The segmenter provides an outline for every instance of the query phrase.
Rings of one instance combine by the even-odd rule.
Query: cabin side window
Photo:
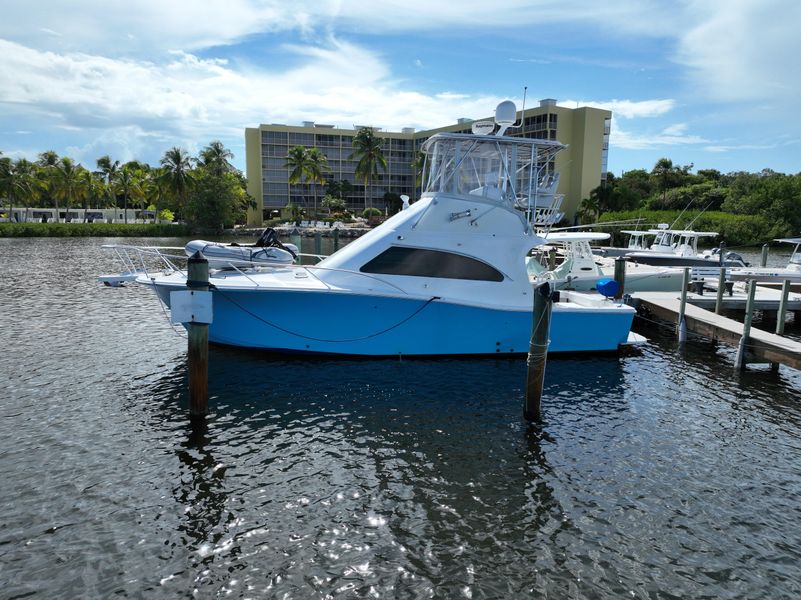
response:
[[[500,282],[504,279],[503,274],[491,266],[479,260],[461,255],[443,251],[392,246],[361,267],[360,271],[365,273],[403,275],[412,276]]]

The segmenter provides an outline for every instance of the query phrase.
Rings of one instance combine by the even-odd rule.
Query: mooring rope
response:
[[[365,336],[348,339],[337,340],[317,338],[305,335],[289,330],[267,320],[249,310],[237,302],[219,288],[215,287],[216,291],[241,310],[261,322],[276,329],[293,336],[312,341],[330,343],[345,343],[365,340],[373,338],[388,332],[402,325],[414,317],[435,300],[441,299],[437,296],[432,297],[426,301],[414,312],[394,325],[383,330]]]

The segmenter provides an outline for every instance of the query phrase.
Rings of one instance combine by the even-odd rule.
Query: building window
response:
[[[503,274],[484,262],[466,256],[442,251],[393,246],[388,249],[361,267],[360,272],[379,274],[388,274],[412,276],[501,282],[504,278]]]

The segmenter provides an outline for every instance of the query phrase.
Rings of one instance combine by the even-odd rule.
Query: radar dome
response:
[[[500,125],[505,125],[509,126],[515,123],[516,119],[516,105],[511,101],[506,100],[500,103],[497,107],[495,113],[495,121]]]

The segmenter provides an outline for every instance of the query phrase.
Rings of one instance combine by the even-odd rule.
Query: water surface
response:
[[[640,351],[620,357],[550,359],[545,382],[543,428],[528,428],[521,418],[525,360],[285,360],[230,348],[210,348],[210,416],[206,427],[191,427],[186,416],[186,339],[168,325],[152,291],[134,286],[112,290],[98,285],[94,276],[116,267],[98,248],[105,240],[0,240],[3,403],[0,412],[0,597],[471,598],[797,598],[801,593],[801,375],[789,369],[750,368],[744,375],[733,372],[734,350],[693,338],[682,351],[662,326],[645,330],[652,342]]]

